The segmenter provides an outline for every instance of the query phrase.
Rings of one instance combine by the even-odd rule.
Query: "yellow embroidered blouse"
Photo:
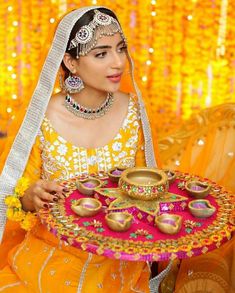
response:
[[[140,121],[137,100],[132,94],[130,97],[127,116],[125,118],[119,131],[109,143],[101,147],[89,149],[83,147],[75,146],[71,143],[67,141],[56,132],[48,119],[44,118],[39,135],[42,163],[41,178],[48,180],[65,180],[75,176],[100,172],[106,172],[110,169],[117,166],[134,167],[136,164],[141,165],[145,165],[144,158],[142,132],[140,126]]]

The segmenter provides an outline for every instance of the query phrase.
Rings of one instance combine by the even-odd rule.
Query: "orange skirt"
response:
[[[183,260],[181,264],[176,283],[175,293],[235,293],[235,235],[234,237],[218,249],[204,255],[203,255],[189,259]]]
[[[9,292],[29,292],[72,293],[79,292],[83,293],[116,292],[122,293],[137,292],[148,293],[149,289],[148,285],[150,272],[147,264],[143,262],[132,262],[115,260],[85,252],[76,248],[68,246],[60,245],[59,241],[39,223],[32,231],[27,234],[23,242],[11,250],[8,256],[8,264],[0,273],[0,291]]]

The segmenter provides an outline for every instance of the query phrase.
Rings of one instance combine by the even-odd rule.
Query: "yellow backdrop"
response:
[[[50,28],[57,18],[65,12],[81,6],[97,4],[107,6],[114,10],[118,15],[128,39],[130,49],[135,60],[137,76],[145,95],[151,100],[153,110],[159,117],[159,130],[168,130],[179,124],[180,120],[188,118],[190,114],[206,107],[235,101],[235,0],[151,0],[120,0],[114,1],[102,0],[32,0],[28,1],[10,0],[0,0],[0,60],[1,64],[0,79],[0,131],[6,131],[33,79],[42,48]]]

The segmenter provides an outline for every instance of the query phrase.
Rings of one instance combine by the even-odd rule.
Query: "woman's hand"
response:
[[[24,195],[21,199],[22,205],[24,210],[27,211],[36,211],[42,208],[46,208],[48,207],[48,203],[53,202],[57,202],[60,198],[64,198],[64,197],[63,193],[67,191],[64,187],[53,181],[39,180],[33,184],[26,190]]]

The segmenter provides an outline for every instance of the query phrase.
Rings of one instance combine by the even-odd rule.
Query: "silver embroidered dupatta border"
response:
[[[26,165],[33,145],[37,135],[45,113],[50,98],[53,91],[55,80],[65,52],[67,43],[72,29],[77,20],[82,17],[85,13],[96,8],[101,8],[98,6],[92,6],[83,8],[73,11],[65,16],[60,22],[56,30],[52,44],[44,64],[37,84],[31,99],[29,106],[22,124],[16,136],[5,163],[0,179],[0,242],[1,242],[6,221],[6,207],[4,201],[6,196],[13,193],[15,185],[23,173]]]
[[[16,136],[5,163],[0,179],[0,244],[1,242],[6,222],[6,207],[4,201],[6,196],[13,193],[16,184],[18,180],[22,175],[26,166],[29,156],[42,122],[50,98],[53,91],[55,80],[65,52],[67,43],[72,29],[77,20],[83,16],[88,11],[99,8],[103,8],[103,6],[93,6],[89,7],[86,7],[73,11],[65,16],[60,22],[56,30],[52,44],[44,64],[37,84],[31,99],[29,106],[22,124]],[[128,57],[130,64],[133,84],[137,94],[140,107],[140,112],[141,118],[145,141],[145,155],[147,167],[155,167],[156,163],[154,155],[154,151],[151,134],[150,126],[140,92],[135,82],[133,73],[134,69],[133,62],[129,54]]]

